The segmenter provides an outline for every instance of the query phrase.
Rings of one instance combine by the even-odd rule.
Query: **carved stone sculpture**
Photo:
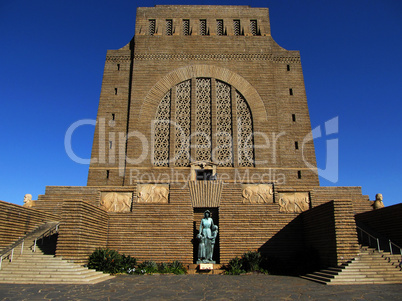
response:
[[[169,197],[169,185],[167,184],[139,184],[138,187],[138,198],[137,202],[140,203],[168,203]]]
[[[272,203],[273,203],[273,192],[272,185],[270,184],[252,184],[248,185],[243,185],[243,190],[242,194],[243,198],[243,203],[255,204]]]
[[[378,193],[377,195],[376,193],[376,199],[373,203],[373,205],[372,205],[374,209],[379,209],[384,208],[383,199],[383,198],[382,194]]]
[[[310,200],[309,199],[309,194],[306,192],[297,192],[295,193],[280,193],[278,194],[279,202],[278,200],[279,206],[279,210],[280,212],[289,213],[300,213],[309,209]]]
[[[24,198],[24,202],[23,207],[30,208],[34,207],[35,206],[35,202],[36,201],[32,200],[32,195],[30,194],[25,194]]]
[[[106,193],[102,193],[100,207],[104,210],[108,212],[130,212],[131,210],[132,198],[132,193],[123,193],[110,192]]]

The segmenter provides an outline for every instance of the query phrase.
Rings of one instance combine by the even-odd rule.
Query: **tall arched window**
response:
[[[153,154],[152,161],[155,166],[176,166],[181,167],[190,166],[190,162],[199,161],[211,161],[220,166],[232,167],[237,166],[250,167],[254,166],[254,151],[252,114],[245,98],[232,86],[224,82],[211,78],[193,78],[180,83],[168,91],[161,101],[156,111],[155,119],[153,123]]]

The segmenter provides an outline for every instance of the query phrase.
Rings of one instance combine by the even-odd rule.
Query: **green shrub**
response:
[[[262,261],[262,258],[260,253],[256,251],[251,251],[244,253],[241,258],[242,268],[247,272],[261,271],[260,270],[260,265]]]
[[[121,272],[121,265],[122,257],[117,251],[106,248],[97,248],[89,257],[88,268],[93,269],[107,273],[114,274]]]
[[[140,264],[139,264],[137,269],[138,271],[138,273],[146,274],[150,274],[157,273],[158,271],[158,265],[153,261],[145,261]]]
[[[161,273],[170,273],[170,267],[168,263],[162,262],[163,263],[159,263],[158,266],[158,272]]]
[[[169,264],[170,272],[175,274],[178,275],[184,274],[186,273],[186,269],[183,264],[179,261],[176,260]]]
[[[107,273],[114,274],[118,273],[139,274],[167,273],[182,274],[186,274],[186,269],[180,261],[174,261],[171,263],[157,263],[153,261],[145,261],[137,266],[137,260],[129,255],[120,255],[117,251],[106,248],[97,248],[89,257],[88,268]]]
[[[121,255],[121,262],[120,266],[121,268],[121,272],[132,274],[135,270],[136,264],[136,258],[134,258],[129,255],[126,256],[125,254]]]
[[[225,274],[234,275],[240,275],[240,274],[245,272],[242,268],[242,261],[240,258],[236,257],[232,259],[229,262],[224,268],[226,270]]]

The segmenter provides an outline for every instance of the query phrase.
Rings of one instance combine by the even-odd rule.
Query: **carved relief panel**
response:
[[[297,193],[289,192],[285,192],[283,193],[278,193],[278,198],[279,210],[280,212],[289,213],[300,213],[309,209],[310,207],[310,202],[309,193],[307,192],[295,192]]]
[[[242,193],[243,199],[243,203],[254,204],[273,203],[273,185],[271,184],[244,184]]]
[[[132,193],[130,192],[103,192],[102,191],[101,196],[100,208],[108,212],[129,212],[131,211],[132,199]]]
[[[137,203],[168,203],[169,201],[169,184],[138,184],[137,187],[138,194]]]

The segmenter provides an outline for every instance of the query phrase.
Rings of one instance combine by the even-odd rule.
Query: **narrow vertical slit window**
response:
[[[200,35],[204,36],[207,35],[207,20],[205,19],[201,19],[200,22],[200,26],[199,31],[200,29]]]
[[[115,115],[116,114],[112,113],[112,120],[115,120]]]
[[[109,149],[112,149],[113,142],[111,141],[109,141]]]
[[[299,171],[297,171],[298,180],[299,179],[303,178],[302,177],[300,169]]]
[[[288,63],[287,67],[287,71],[290,71],[290,65]]]
[[[250,33],[254,36],[258,35],[257,22],[257,20],[250,20]]]
[[[118,88],[115,88],[114,91],[115,95],[119,94],[118,93]]]
[[[108,170],[106,170],[106,179],[109,179],[110,171]]]
[[[238,36],[241,35],[241,31],[240,20],[233,20],[233,29],[234,35]]]
[[[295,122],[296,120],[296,115],[294,114],[292,114],[292,121]]]
[[[218,20],[217,21],[217,35],[224,35],[224,24],[222,19]]]
[[[120,64],[117,64],[117,69],[119,72],[120,68]]]
[[[183,22],[183,35],[190,35],[190,20],[186,19],[184,19]]]
[[[293,95],[293,89],[291,88],[289,88],[289,95]]]
[[[172,19],[167,19],[166,22],[166,35],[170,36],[171,35],[173,34],[173,23]]]
[[[155,34],[156,30],[156,20],[154,19],[150,19],[149,22],[149,35],[153,36]]]
[[[298,150],[299,148],[298,141],[295,141],[295,149]]]

